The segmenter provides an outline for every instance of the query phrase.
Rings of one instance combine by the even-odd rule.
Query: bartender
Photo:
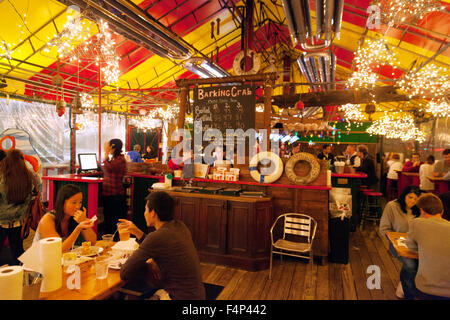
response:
[[[333,165],[334,163],[334,156],[331,152],[332,150],[332,146],[327,144],[325,144],[321,153],[318,154],[317,158],[321,160],[326,159],[324,160],[330,161],[330,165]]]
[[[346,165],[349,166],[355,167],[359,167],[361,161],[357,154],[356,149],[353,145],[348,145],[346,149]]]

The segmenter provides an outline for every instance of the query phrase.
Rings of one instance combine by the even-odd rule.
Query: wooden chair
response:
[[[277,254],[281,255],[285,255],[310,259],[311,269],[312,271],[313,259],[313,243],[317,227],[317,223],[314,218],[307,215],[295,213],[287,213],[279,216],[275,221],[270,229],[271,239],[270,268],[269,275],[269,280],[271,277],[273,254]],[[274,242],[273,230],[279,221],[284,221],[283,230],[283,237],[275,241]],[[287,237],[292,238],[288,240]]]

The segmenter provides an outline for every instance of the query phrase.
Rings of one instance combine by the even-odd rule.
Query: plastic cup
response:
[[[96,279],[106,279],[108,275],[108,269],[109,259],[106,257],[102,256],[96,258],[95,261]]]
[[[130,239],[130,232],[124,229],[119,229],[119,235],[120,241],[126,241]]]
[[[102,239],[104,242],[105,249],[109,248],[109,246],[110,248],[113,242],[113,236],[115,235],[111,234],[106,234],[102,236]]]

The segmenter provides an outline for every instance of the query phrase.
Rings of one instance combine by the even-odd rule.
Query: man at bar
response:
[[[436,177],[442,177],[446,175],[450,170],[450,149],[445,149],[443,152],[443,158],[445,159],[437,161],[435,165],[433,175]]]
[[[318,154],[317,158],[321,160],[326,159],[324,160],[330,161],[330,165],[333,165],[334,163],[334,156],[331,152],[332,150],[332,146],[327,144],[323,145],[323,149],[322,152]]]
[[[133,146],[133,151],[129,151],[128,154],[132,162],[140,163],[143,162],[141,152],[140,154],[141,148],[142,147],[138,144],[137,144]]]
[[[406,162],[403,167],[403,172],[413,172],[418,173],[420,168],[420,167],[423,163],[424,162],[420,161],[420,157],[419,153],[414,153],[412,154],[412,158],[411,160]]]
[[[368,178],[362,179],[362,183],[368,187],[374,187],[378,181],[376,174],[374,161],[369,154],[367,146],[363,145],[358,145],[357,148],[357,153],[361,160],[361,165],[354,169],[358,172],[362,172],[366,174]]]
[[[300,144],[299,142],[295,142],[292,144],[292,148],[290,156],[292,156],[300,152]]]
[[[413,277],[406,277],[401,275],[402,286],[407,288],[409,283],[415,292],[409,292],[405,291],[405,298],[410,299],[417,298],[429,300],[450,300],[450,222],[442,218],[443,210],[443,205],[440,199],[436,195],[427,193],[420,196],[416,204],[420,209],[421,213],[420,217],[411,221],[409,225],[409,230],[406,244],[410,250],[418,251],[419,260],[417,274]]]
[[[348,145],[346,149],[346,165],[348,166],[359,167],[360,165],[360,159],[357,155],[356,150],[354,145]]]
[[[149,287],[155,289],[165,289],[173,300],[205,300],[205,290],[202,281],[199,258],[189,230],[183,222],[174,219],[174,199],[164,191],[153,192],[146,197],[147,202],[144,216],[148,226],[157,229],[147,235],[128,220],[120,220],[127,223],[129,232],[135,235],[140,245],[139,247],[121,268],[120,275],[123,280],[129,280],[146,281]]]

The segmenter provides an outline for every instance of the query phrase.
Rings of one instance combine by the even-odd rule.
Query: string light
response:
[[[450,82],[449,71],[447,68],[439,67],[432,63],[425,66],[416,72],[410,72],[397,81],[397,86],[399,86],[401,90],[409,94],[410,98],[417,96],[423,98],[425,98],[430,95],[437,97],[448,95],[450,91]]]
[[[345,112],[344,113],[344,118],[346,122],[346,130],[350,130],[352,122],[356,124],[357,126],[361,126],[363,121],[367,119],[366,118],[365,114],[360,111],[359,105],[355,104],[346,104],[339,107],[339,111]]]
[[[406,115],[400,116],[396,114],[391,115],[387,115],[373,122],[373,123],[367,130],[368,133],[372,135],[382,135],[389,139],[401,139],[402,141],[406,141],[415,140],[419,142],[425,141],[425,133],[419,130],[416,126],[414,122],[414,118],[410,115]]]
[[[398,61],[394,52],[388,46],[387,41],[383,38],[376,40],[366,40],[364,47],[359,46],[354,59],[356,69],[347,81],[347,88],[370,88],[374,86],[378,79],[378,74],[374,71],[379,69],[384,65],[390,65],[394,67],[398,65]]]
[[[425,111],[433,114],[433,116],[437,118],[441,117],[443,118],[450,117],[450,106],[447,100],[443,99],[439,99],[437,100],[432,100],[427,106]]]
[[[93,110],[94,108],[94,101],[91,95],[86,93],[81,93],[81,104],[83,109],[89,110]]]
[[[425,15],[431,12],[436,11],[445,10],[445,7],[441,5],[440,0],[380,0],[379,3],[381,10],[381,18],[384,23],[389,24],[393,24],[400,25],[405,23],[409,23],[414,24],[418,21],[422,19]]]

